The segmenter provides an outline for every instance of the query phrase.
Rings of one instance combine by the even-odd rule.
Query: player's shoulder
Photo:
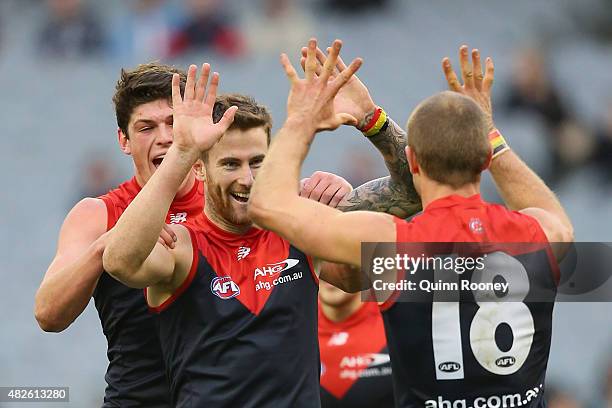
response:
[[[90,219],[101,219],[105,221],[106,210],[106,206],[103,200],[99,198],[86,197],[80,200],[70,211],[67,218],[77,218],[86,221]]]
[[[505,205],[494,203],[487,203],[487,206],[490,217],[497,220],[503,220],[525,226],[526,227],[532,227],[538,224],[537,220],[532,216],[528,214],[521,211],[518,211],[507,208]]]
[[[399,242],[411,241],[417,239],[416,234],[420,236],[426,231],[431,231],[431,225],[436,223],[437,217],[430,212],[421,212],[408,219],[401,219],[393,216],[393,220],[396,228],[397,240]]]
[[[81,200],[72,208],[66,217],[62,226],[61,233],[62,236],[77,236],[81,235],[88,236],[99,236],[107,231],[107,209],[105,204],[101,199],[88,197]]]

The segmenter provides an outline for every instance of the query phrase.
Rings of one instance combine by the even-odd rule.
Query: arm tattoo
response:
[[[344,212],[362,210],[388,213],[396,216],[400,218],[407,218],[421,210],[421,201],[416,191],[411,195],[406,194],[405,190],[393,182],[389,176],[367,182],[355,189],[350,193],[340,202],[336,208]]]
[[[414,190],[412,182],[412,176],[409,170],[407,159],[405,153],[405,148],[407,145],[407,135],[393,120],[389,119],[389,123],[385,130],[367,139],[380,151],[385,161],[385,164],[393,181],[399,185],[403,184],[407,191]]]
[[[386,129],[368,139],[374,144],[383,156],[386,166],[389,171],[390,176],[370,181],[352,191],[342,201],[337,208],[343,211],[365,210],[390,213],[401,218],[406,218],[421,210],[421,201],[414,187],[411,174],[409,170],[405,150],[407,143],[407,135],[394,121],[389,118],[389,123]]]
[[[366,114],[362,120],[358,122],[357,129],[363,129],[371,120],[374,116],[376,112],[376,109],[374,109]]]

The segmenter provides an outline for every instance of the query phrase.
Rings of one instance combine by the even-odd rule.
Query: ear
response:
[[[126,135],[119,127],[117,131],[118,135],[118,142],[122,151],[126,154],[131,155],[130,141],[127,135]]]
[[[409,147],[411,146],[406,146],[405,151],[408,162],[409,169],[412,174],[419,174],[420,170],[419,167],[414,150]]]
[[[492,156],[493,152],[491,151],[489,151],[489,153],[481,171],[483,171],[487,170],[490,166],[492,162]]]
[[[201,181],[206,181],[206,173],[204,164],[202,160],[198,159],[193,165],[193,169],[195,173],[197,179]]]

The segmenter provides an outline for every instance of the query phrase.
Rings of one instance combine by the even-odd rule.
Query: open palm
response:
[[[485,72],[483,76],[480,54],[477,48],[471,51],[472,62],[469,61],[469,51],[467,45],[462,45],[459,50],[459,59],[463,84],[462,86],[453,69],[449,58],[445,57],[442,62],[442,68],[450,90],[467,96],[474,100],[486,114],[490,129],[494,128],[491,99],[491,91],[494,79],[494,67],[492,59],[488,57],[485,62]]]
[[[338,92],[358,69],[362,63],[362,59],[356,59],[342,72],[332,78],[342,44],[339,40],[334,41],[323,67],[319,67],[316,57],[317,41],[313,38],[308,43],[305,61],[305,78],[300,79],[285,53],[281,55],[281,63],[291,84],[291,88],[287,102],[287,112],[288,118],[307,118],[314,126],[316,130],[332,130],[343,124],[357,125],[356,117],[344,112],[339,112],[334,104],[334,100]],[[320,68],[320,75],[315,74]]]
[[[363,126],[363,122],[367,114],[375,110],[376,106],[371,97],[367,88],[363,83],[356,75],[352,75],[344,85],[340,89],[334,99],[333,106],[335,112],[347,114],[356,119],[358,123],[356,125],[359,127]],[[316,55],[317,63],[316,76],[320,75],[327,58],[320,48],[316,48]],[[330,78],[332,80],[336,78],[340,73],[344,71],[347,67],[342,58],[338,55],[336,66]],[[302,53],[301,64],[303,69],[305,69],[305,65],[307,53],[307,47],[302,47]],[[331,52],[330,47],[326,51]]]
[[[226,131],[232,123],[237,107],[230,107],[218,123],[214,123],[212,115],[219,82],[219,74],[214,72],[209,85],[210,69],[210,64],[203,64],[200,76],[196,82],[196,75],[197,67],[192,64],[189,68],[183,97],[181,97],[180,86],[180,79],[178,74],[174,74],[172,80],[173,126],[174,139],[173,144],[183,151],[200,154],[210,149]]]

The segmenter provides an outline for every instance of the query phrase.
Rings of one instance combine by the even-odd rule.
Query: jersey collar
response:
[[[448,196],[437,199],[429,203],[425,209],[425,211],[429,211],[438,208],[446,208],[456,206],[479,206],[484,204],[480,194],[475,194],[471,196],[467,197],[462,196],[455,194],[453,194]]]
[[[215,238],[228,242],[244,243],[244,241],[257,236],[264,231],[255,227],[251,227],[245,234],[236,234],[223,230],[211,221],[203,211],[200,217],[199,215],[192,223],[201,231],[205,232]]]

